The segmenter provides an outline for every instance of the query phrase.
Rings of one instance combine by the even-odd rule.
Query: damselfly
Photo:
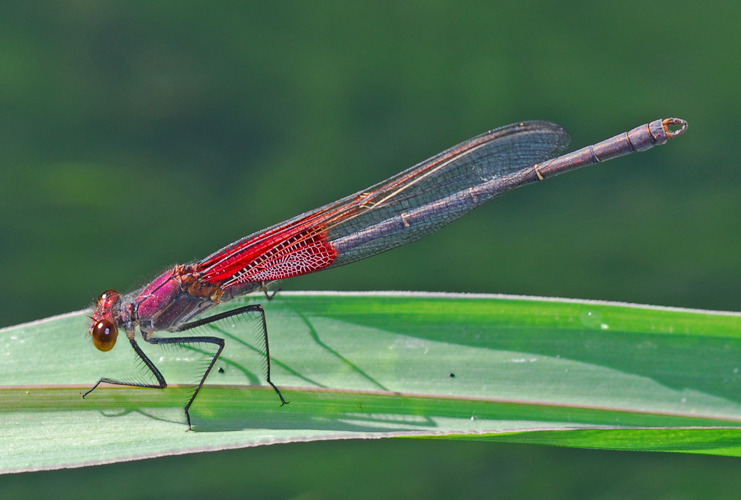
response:
[[[436,231],[491,199],[512,189],[572,170],[663,144],[686,131],[687,123],[681,119],[672,118],[649,123],[594,145],[559,157],[570,141],[568,133],[558,124],[540,121],[516,123],[484,133],[443,152],[374,186],[241,239],[197,262],[175,266],[139,290],[123,295],[110,289],[98,297],[89,332],[95,346],[103,352],[114,347],[119,329],[124,330],[132,347],[158,383],[140,383],[101,378],[83,397],[103,383],[164,389],[167,384],[162,374],[136,342],[137,326],[144,341],[153,344],[213,344],[217,349],[184,409],[191,429],[190,408],[225,346],[224,339],[213,336],[191,336],[157,337],[155,331],[184,332],[236,315],[256,314],[260,317],[266,360],[266,379],[285,405],[285,398],[271,380],[268,335],[264,310],[260,305],[249,305],[200,319],[193,319],[219,304],[255,291],[267,291],[266,285],[274,281],[348,264],[417,240]]]

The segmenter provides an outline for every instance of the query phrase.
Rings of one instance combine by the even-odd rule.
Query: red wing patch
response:
[[[287,278],[317,271],[330,265],[337,255],[336,251],[321,235],[308,238],[302,238],[303,235],[297,235],[292,238],[283,241],[255,259],[246,267],[238,272],[223,285],[227,287],[240,283],[269,281]]]
[[[249,282],[271,281],[301,275],[320,270],[330,265],[337,256],[337,252],[331,244],[325,240],[326,234],[315,229],[306,229],[293,235],[278,233],[253,245],[249,245],[213,266],[204,273],[204,278],[211,283],[220,283],[222,289]]]

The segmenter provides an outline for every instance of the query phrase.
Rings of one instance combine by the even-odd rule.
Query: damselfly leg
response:
[[[264,343],[266,363],[265,378],[280,398],[282,406],[288,403],[278,388],[271,380],[271,362],[267,326],[264,309],[260,304],[245,306],[184,324],[175,331],[183,332],[207,325],[233,317],[257,313],[260,317],[259,321]],[[192,429],[191,419],[189,410],[224,348],[226,343],[223,338],[211,336],[163,337],[153,337],[142,332],[144,340],[151,344],[168,345],[211,344],[219,346],[199,381],[192,395],[184,407],[188,425],[188,430]],[[127,386],[162,389],[167,388],[167,382],[158,368],[142,350],[133,338],[129,340],[135,352],[158,382],[153,384],[119,380],[103,377],[91,388],[82,395],[83,399],[102,383]]]

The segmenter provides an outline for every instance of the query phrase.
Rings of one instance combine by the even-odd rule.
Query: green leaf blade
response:
[[[265,305],[270,333],[273,380],[291,403],[283,407],[265,380],[254,324],[236,321],[209,333],[225,336],[228,345],[191,410],[195,431],[187,433],[182,409],[206,356],[197,350],[143,346],[171,385],[165,390],[102,386],[83,400],[80,395],[102,376],[137,379],[147,375],[134,364],[134,354],[124,339],[109,353],[99,353],[86,338],[88,319],[84,311],[1,330],[0,403],[1,444],[8,452],[0,460],[4,472],[55,468],[283,442],[394,437],[427,437],[525,442],[596,448],[739,454],[733,438],[741,429],[741,315],[621,304],[498,296],[389,293],[362,294],[282,293]],[[249,301],[232,301],[219,309],[234,308]]]

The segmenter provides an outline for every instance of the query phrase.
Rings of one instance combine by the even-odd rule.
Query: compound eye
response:
[[[97,300],[98,304],[104,301],[113,295],[118,295],[118,292],[114,290],[109,289],[100,294]]]
[[[117,329],[112,321],[105,319],[95,323],[91,331],[91,335],[95,346],[98,350],[105,352],[111,350],[115,345],[118,333]]]

